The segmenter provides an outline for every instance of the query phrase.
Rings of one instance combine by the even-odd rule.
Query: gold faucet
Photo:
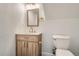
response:
[[[30,32],[32,33],[36,31],[32,28],[34,27],[30,27],[29,33]]]
[[[31,32],[33,32],[33,27],[31,27]]]

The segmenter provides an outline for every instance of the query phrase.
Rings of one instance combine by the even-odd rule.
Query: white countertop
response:
[[[15,33],[18,34],[29,35],[40,35],[42,33],[40,32],[31,33],[27,32],[28,33]]]

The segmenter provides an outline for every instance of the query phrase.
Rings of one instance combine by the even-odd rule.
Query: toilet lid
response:
[[[74,54],[68,50],[60,49],[56,49],[56,56],[74,56]]]

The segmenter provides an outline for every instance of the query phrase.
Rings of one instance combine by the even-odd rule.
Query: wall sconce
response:
[[[37,9],[38,7],[38,10],[40,6],[38,5],[40,4],[32,3],[28,3],[25,5],[25,9],[28,10],[33,9]]]
[[[42,17],[40,17],[40,22],[43,22],[44,20],[44,18]]]

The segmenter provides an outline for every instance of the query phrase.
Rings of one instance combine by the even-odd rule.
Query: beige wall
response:
[[[40,22],[40,26],[38,27],[38,31],[41,31],[43,35],[43,40],[42,38],[43,44],[43,52],[51,52],[53,47],[53,42],[52,35],[55,34],[67,34],[71,36],[71,38],[72,36],[70,45],[69,49],[74,53],[76,54],[74,55],[79,55],[79,49],[78,44],[79,46],[79,39],[78,41],[79,35],[78,31],[79,29],[79,4],[44,4],[45,16],[45,22]],[[15,33],[25,33],[27,29],[26,22],[26,20],[24,18],[24,12],[23,5],[21,4],[0,4],[0,55],[15,55]]]

